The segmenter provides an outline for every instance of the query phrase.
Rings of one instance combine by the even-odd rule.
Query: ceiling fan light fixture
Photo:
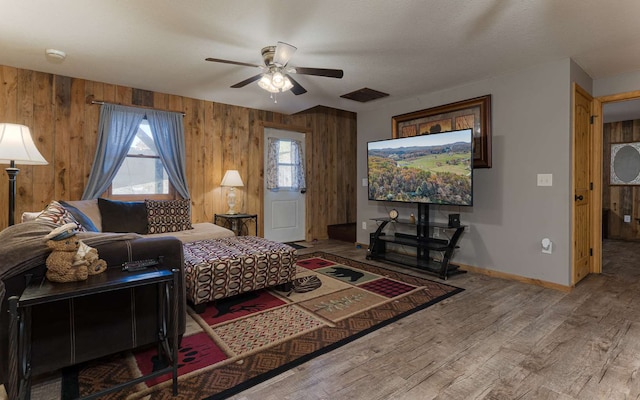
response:
[[[281,90],[283,92],[287,91],[293,88],[293,85],[288,77],[285,76],[284,78],[284,82],[283,86]]]
[[[278,42],[276,46],[266,46],[262,50],[263,65],[259,65],[250,63],[214,58],[206,58],[205,61],[259,68],[262,72],[231,86],[231,88],[242,88],[249,84],[257,81],[259,87],[271,93],[274,99],[276,94],[291,90],[294,95],[300,95],[308,92],[289,74],[294,74],[320,76],[340,79],[344,76],[343,70],[322,68],[294,67],[287,65],[296,50],[296,47],[283,42]]]
[[[288,77],[284,76],[281,72],[278,71],[274,72],[266,72],[258,82],[258,85],[263,89],[271,93],[276,93],[285,92],[291,89],[293,85]]]
[[[273,86],[271,82],[272,82],[271,76],[269,73],[265,73],[262,78],[258,81],[258,85],[263,89],[271,93],[278,93],[280,90]]]
[[[271,78],[271,82],[273,86],[279,89],[282,89],[285,83],[283,74],[279,71],[277,71],[272,74]]]

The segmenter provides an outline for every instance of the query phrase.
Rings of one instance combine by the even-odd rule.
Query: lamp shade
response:
[[[221,186],[228,187],[244,187],[243,182],[238,171],[236,170],[227,170],[222,180],[221,185]]]
[[[48,163],[40,153],[34,143],[28,127],[23,125],[7,123],[0,123],[0,164],[10,164],[13,160],[16,164],[37,165],[46,165]]]

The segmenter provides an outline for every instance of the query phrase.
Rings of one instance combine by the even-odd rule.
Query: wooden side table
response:
[[[158,352],[163,354],[171,361],[167,367],[149,374],[84,397],[84,399],[93,399],[104,395],[164,374],[171,373],[173,381],[173,394],[177,396],[178,342],[178,280],[179,270],[173,270],[150,268],[136,272],[125,272],[113,266],[101,274],[90,276],[86,281],[63,283],[54,283],[42,278],[30,283],[20,296],[13,296],[8,300],[11,316],[10,323],[9,376],[8,389],[11,399],[30,399],[31,386],[31,307],[56,301],[73,299],[117,290],[129,289],[147,285],[157,285],[159,310],[158,329]],[[170,345],[168,331],[171,324],[172,343]]]
[[[258,223],[257,214],[215,214],[214,219],[214,223],[224,227],[231,230],[238,236],[249,235],[249,228],[248,223],[253,220],[255,227],[255,236],[258,236]]]

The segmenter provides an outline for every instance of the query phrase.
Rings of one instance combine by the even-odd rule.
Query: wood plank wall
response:
[[[640,241],[640,186],[610,185],[610,168],[611,160],[610,147],[612,143],[635,142],[640,142],[640,120],[607,123],[603,124],[603,207],[604,211],[603,228],[603,234],[606,238],[636,241]],[[631,223],[624,223],[624,215],[631,215]]]
[[[239,209],[245,212],[258,214],[262,235],[263,167],[263,127],[268,126],[305,132],[307,137],[307,240],[327,238],[327,225],[356,221],[356,114],[320,106],[294,115],[288,115],[103,83],[4,66],[0,66],[0,122],[20,123],[30,127],[38,148],[50,165],[44,166],[21,166],[17,179],[16,221],[23,211],[41,210],[52,200],[73,200],[81,197],[89,175],[95,152],[100,106],[88,104],[87,99],[102,100],[106,102],[184,112],[188,184],[190,189],[194,222],[212,221],[215,213],[223,213],[227,210],[226,196],[219,184],[226,169],[238,169],[246,186],[238,191]],[[0,184],[0,228],[8,225],[8,183]]]

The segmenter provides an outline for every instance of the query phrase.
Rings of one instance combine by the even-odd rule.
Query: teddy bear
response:
[[[81,240],[79,242],[79,247],[74,257],[73,267],[77,267],[81,265],[86,265],[88,270],[88,275],[95,275],[100,273],[106,270],[107,266],[107,262],[101,259],[100,260],[97,249],[91,247],[86,244]]]
[[[97,250],[88,246],[76,237],[76,232],[77,225],[74,223],[69,223],[55,229],[45,237],[47,247],[52,250],[45,262],[47,269],[46,276],[50,281],[57,282],[69,282],[86,280],[88,276],[103,272],[106,268],[106,262],[98,257]]]

